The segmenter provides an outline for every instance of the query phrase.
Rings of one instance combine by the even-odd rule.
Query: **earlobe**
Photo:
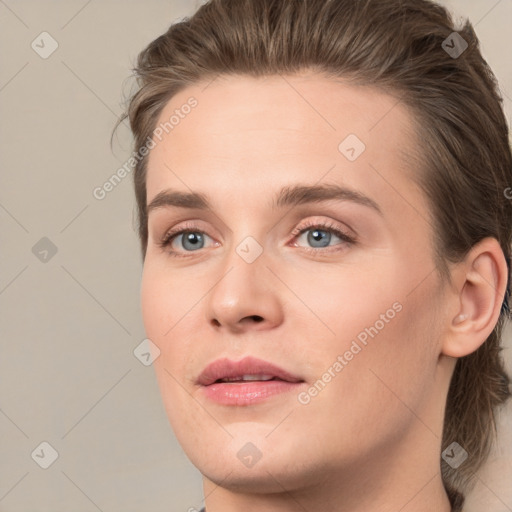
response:
[[[465,356],[477,350],[485,341],[494,329],[499,317],[507,283],[508,269],[503,252],[497,240],[490,238],[486,238],[473,247],[466,257],[464,261],[459,264],[455,273],[454,281],[457,292],[453,298],[457,303],[455,308],[456,314],[449,319],[448,331],[443,341],[442,354],[456,358]]]

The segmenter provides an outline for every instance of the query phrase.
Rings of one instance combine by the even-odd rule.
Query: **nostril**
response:
[[[252,320],[258,323],[263,322],[264,318],[258,315],[252,315],[245,317],[242,321],[242,322],[246,322]],[[218,319],[214,318],[210,322],[216,327],[220,327],[222,324]]]

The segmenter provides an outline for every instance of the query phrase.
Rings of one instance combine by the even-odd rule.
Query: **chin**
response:
[[[311,460],[297,461],[296,454],[292,453],[287,456],[274,452],[273,455],[263,456],[251,467],[246,467],[236,456],[232,457],[225,455],[221,457],[212,457],[207,460],[204,456],[205,451],[190,460],[203,476],[215,484],[231,491],[239,493],[267,494],[282,493],[284,488],[290,491],[297,489],[303,489],[320,483],[325,479],[321,476],[330,469],[326,467],[319,472],[319,464]]]
[[[283,491],[283,485],[286,489],[290,489],[286,478],[283,479],[281,475],[274,477],[272,472],[267,473],[265,470],[255,471],[230,468],[220,475],[219,472],[211,472],[201,471],[202,475],[215,484],[235,493],[254,494],[271,494],[278,493]]]

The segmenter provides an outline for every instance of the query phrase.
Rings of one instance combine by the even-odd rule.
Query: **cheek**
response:
[[[435,312],[433,308],[424,306],[437,300],[435,284],[428,281],[411,293],[417,280],[414,275],[404,276],[402,271],[388,267],[386,272],[345,272],[334,272],[315,278],[315,286],[297,283],[294,289],[315,315],[305,314],[301,331],[308,334],[312,339],[317,331],[316,341],[306,338],[309,365],[318,379],[342,357],[343,369],[338,365],[330,371],[340,376],[331,389],[339,388],[330,399],[347,401],[347,397],[352,397],[354,403],[374,401],[375,393],[368,390],[379,391],[379,396],[392,395],[391,389],[404,399],[421,400],[424,392],[422,385],[433,379],[437,360],[435,352],[436,343]]]
[[[348,350],[352,341],[361,348],[352,351],[358,351],[344,369],[339,383],[338,396],[345,396],[344,406],[354,407],[354,417],[357,417],[357,411],[367,411],[367,415],[358,416],[363,423],[356,428],[367,428],[371,425],[380,424],[382,428],[408,424],[416,418],[410,412],[423,410],[434,384],[437,359],[435,352],[436,343],[435,314],[428,308],[424,307],[424,299],[418,291],[416,296],[388,294],[387,301],[383,302],[380,308],[372,308],[372,315],[366,315],[366,323],[362,326],[353,326],[358,332],[344,342],[344,349]],[[426,292],[430,300],[434,296]]]
[[[189,396],[183,391],[183,384],[188,380],[183,370],[193,362],[193,352],[191,347],[196,329],[192,324],[194,317],[192,309],[198,301],[198,293],[186,286],[182,288],[180,280],[167,270],[146,260],[141,283],[141,304],[143,320],[146,336],[161,350],[153,365],[162,397],[171,425],[175,426],[180,424],[184,418],[193,423],[200,420],[200,411],[196,411],[188,402]],[[189,409],[184,408],[184,404],[189,404]]]
[[[160,350],[160,355],[153,364],[159,380],[166,379],[165,385],[162,389],[167,389],[171,383],[172,378],[166,372],[175,375],[178,368],[182,368],[186,355],[185,348],[187,344],[186,333],[194,330],[190,324],[191,316],[187,316],[187,312],[191,309],[197,300],[192,297],[190,288],[182,288],[178,280],[174,278],[172,274],[156,265],[152,265],[150,261],[146,261],[144,268],[141,285],[141,305],[143,321],[146,335]],[[185,324],[188,329],[182,329]]]
[[[339,438],[340,431],[357,433],[360,448],[392,445],[405,435],[412,424],[418,421],[416,414],[430,424],[424,413],[433,384],[435,358],[431,357],[429,331],[422,328],[422,314],[416,305],[404,299],[401,310],[387,323],[376,323],[381,312],[386,314],[388,303],[384,301],[384,309],[369,304],[360,317],[364,324],[362,328],[353,324],[349,327],[355,335],[343,334],[350,316],[340,317],[336,326],[338,335],[329,344],[328,357],[324,344],[323,351],[315,350],[315,354],[309,354],[309,360],[316,360],[314,376],[319,380],[312,382],[312,387],[319,390],[302,411],[310,429],[322,431],[325,438],[332,439],[333,450],[345,451],[346,445]],[[339,362],[338,356],[342,356],[343,368],[332,366]],[[365,333],[365,343],[361,342],[357,335]],[[335,376],[328,375],[329,367]]]
[[[148,337],[152,336],[157,340],[162,340],[170,336],[180,321],[192,307],[197,293],[192,287],[180,282],[180,276],[175,272],[171,272],[161,264],[146,260],[142,276],[141,287],[141,305],[143,321]],[[185,322],[191,323],[188,317]]]
[[[327,342],[321,344],[319,354],[325,353],[326,345],[332,347],[334,351],[347,350],[351,340],[366,329],[378,322],[378,328],[382,329],[380,315],[388,313],[387,317],[394,318],[397,314],[393,306],[400,298],[400,287],[391,279],[386,280],[382,274],[389,276],[393,275],[392,269],[380,267],[370,268],[360,268],[353,265],[342,267],[334,267],[313,273],[311,278],[305,279],[306,272],[294,275],[289,273],[285,278],[299,300],[290,303],[293,310],[289,313],[304,323],[302,332],[312,333],[314,328],[319,336]]]

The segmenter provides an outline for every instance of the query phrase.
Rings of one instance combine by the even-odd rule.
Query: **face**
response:
[[[403,155],[417,147],[412,117],[397,100],[375,89],[352,86],[315,75],[279,77],[222,77],[211,83],[189,87],[170,99],[157,124],[166,122],[176,111],[187,112],[152,148],[148,159],[147,191],[149,239],[142,280],[142,310],[146,333],[161,353],[153,363],[169,420],[186,454],[208,480],[232,489],[282,490],[313,485],[343,471],[354,473],[371,459],[384,461],[398,451],[405,440],[421,439],[429,422],[439,422],[437,375],[440,340],[435,328],[444,293],[435,270],[427,201],[410,176],[420,171],[407,165]],[[221,358],[236,363],[248,357],[263,360],[287,372],[251,365],[232,368],[234,373],[255,374],[258,381],[200,385],[205,367]],[[209,206],[176,200],[174,192],[202,194]],[[224,368],[209,374],[210,380],[229,373]],[[182,108],[192,95],[198,103],[194,108]],[[284,380],[264,381],[270,375]]]

